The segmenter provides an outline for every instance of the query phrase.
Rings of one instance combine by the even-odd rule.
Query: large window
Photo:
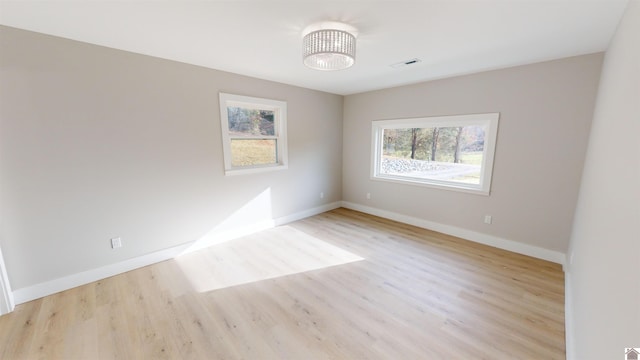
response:
[[[432,117],[394,120],[381,120],[372,122],[372,178],[378,180],[392,181],[485,194],[489,194],[498,124],[499,113]]]
[[[221,123],[224,151],[225,174],[229,175],[277,169],[283,169],[287,167],[286,124],[286,102],[230,94],[220,93],[220,105]]]

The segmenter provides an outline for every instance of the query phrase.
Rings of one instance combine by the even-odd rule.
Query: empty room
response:
[[[0,1],[0,359],[636,359],[640,352],[640,89],[640,0],[596,0],[258,1]]]

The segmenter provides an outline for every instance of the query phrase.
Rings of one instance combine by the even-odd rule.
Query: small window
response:
[[[286,102],[231,94],[220,93],[220,105],[221,123],[224,151],[225,174],[229,175],[265,171],[277,169],[285,169],[287,165],[286,124]]]
[[[372,179],[391,181],[485,194],[489,194],[499,115],[497,113],[390,120],[372,121]]]

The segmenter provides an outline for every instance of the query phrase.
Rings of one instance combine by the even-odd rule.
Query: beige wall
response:
[[[0,242],[13,290],[118,262],[196,240],[213,231],[242,227],[265,220],[283,217],[341,200],[342,122],[342,97],[334,95],[76,42],[0,26],[0,211],[2,215]],[[218,101],[219,91],[287,101],[288,107],[289,170],[230,177],[224,177]],[[122,236],[124,247],[118,250],[110,250],[110,237]]]
[[[568,359],[622,359],[626,347],[640,347],[640,100],[640,1],[631,1],[606,54],[589,143],[571,241],[566,286],[567,339]]]
[[[599,53],[553,61],[347,96],[344,103],[343,158],[343,199],[349,202],[467,230],[562,253],[566,253],[578,190],[603,55]],[[486,196],[370,180],[371,120],[446,115],[482,113],[500,112],[500,118],[491,195]],[[493,216],[493,225],[483,223],[485,213]],[[371,200],[366,199],[366,192],[371,192]]]

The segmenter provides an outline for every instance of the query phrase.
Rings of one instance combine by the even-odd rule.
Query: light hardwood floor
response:
[[[338,209],[280,227],[224,243],[196,252],[17,306],[13,313],[0,317],[0,359],[417,359],[564,359],[564,277],[559,265],[462,240],[457,238],[344,209]]]

